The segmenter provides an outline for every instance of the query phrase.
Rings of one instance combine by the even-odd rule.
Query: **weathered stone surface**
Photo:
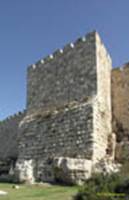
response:
[[[129,99],[129,62],[127,65],[126,63],[123,67],[114,69],[112,71],[112,99],[113,117],[113,127],[114,131],[117,135],[117,139],[119,143],[125,136],[128,137],[128,141],[129,139],[129,109],[128,111]]]
[[[123,139],[123,141],[122,141],[118,143],[117,142],[115,154],[115,158],[118,162],[123,163],[125,161],[129,161],[129,141]]]
[[[113,133],[112,132],[112,128],[111,119],[112,118],[111,111],[111,73],[112,63],[111,59],[104,46],[104,45],[97,33],[96,36],[96,61],[97,79],[97,83],[96,81],[97,87],[97,92],[95,101],[93,107],[94,105],[94,114],[93,118],[94,128],[94,149],[94,162],[96,159],[96,162],[104,157],[105,157],[108,144],[108,136]]]
[[[53,181],[53,176],[51,172],[51,165],[53,161],[54,157],[58,157],[63,156],[73,158],[81,158],[92,159],[93,151],[93,139],[92,135],[93,129],[93,113],[92,109],[91,102],[87,102],[80,105],[76,105],[68,109],[60,111],[54,112],[49,115],[44,116],[42,113],[32,116],[25,118],[20,127],[21,132],[19,140],[20,141],[19,146],[19,160],[28,160],[33,159],[36,164],[35,175],[37,180],[44,181],[50,180]],[[24,171],[24,167],[21,167],[21,171]]]
[[[30,184],[34,183],[35,179],[34,176],[34,172],[35,162],[32,160],[18,160],[16,164],[15,171],[15,177],[19,179],[20,180],[15,180],[18,181],[23,182],[24,184],[24,182],[28,183],[32,183]]]
[[[98,173],[102,173],[106,175],[106,174],[110,174],[119,172],[121,167],[121,164],[113,162],[112,160],[107,158],[103,158],[103,159],[99,161],[99,162],[94,165],[93,166],[92,173],[96,173],[94,174]]]
[[[65,183],[75,183],[80,184],[84,183],[84,181],[90,177],[91,177],[92,169],[92,162],[91,160],[81,159],[72,158],[62,157],[58,157],[54,159],[53,168],[55,180],[64,182]]]
[[[128,110],[129,100],[129,63],[126,64],[120,68],[116,68],[112,70],[112,109],[113,121],[112,126],[113,124],[113,130],[116,134],[117,143],[116,147],[115,156],[116,160],[120,162],[129,161],[129,108]]]
[[[18,113],[13,116],[11,116],[2,122],[0,122],[0,153],[0,160],[6,160],[10,158],[17,158],[18,152],[18,143],[17,139],[18,133],[19,132],[18,128],[20,121],[24,118],[25,114],[25,112],[21,112],[19,113]]]
[[[16,114],[15,115],[8,118],[2,122],[0,122],[0,179],[4,180],[5,179],[9,180],[10,178],[10,174],[11,170],[13,170],[15,166],[16,161],[18,156],[18,142],[19,124],[21,120],[22,120],[25,115],[25,112],[20,112]]]

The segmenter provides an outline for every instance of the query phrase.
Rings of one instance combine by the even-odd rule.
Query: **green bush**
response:
[[[127,198],[129,198],[129,179],[125,179],[125,177],[119,174],[105,175],[100,174],[98,175],[94,175],[91,179],[87,180],[85,184],[81,187],[78,193],[75,197],[75,200],[114,200],[118,199],[121,200]]]

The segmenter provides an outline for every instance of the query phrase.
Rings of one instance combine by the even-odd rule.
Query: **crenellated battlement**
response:
[[[0,122],[0,126],[4,124],[10,122],[8,121],[13,120],[20,117],[24,116],[26,113],[26,109],[22,110],[24,111],[20,111],[14,114],[9,116],[1,121]]]
[[[34,64],[31,65],[27,68],[30,69],[34,70],[37,69],[39,67],[43,67],[43,65],[45,65],[50,62],[53,61],[55,60],[53,59],[60,59],[60,57],[64,55],[65,54],[66,54],[73,49],[78,48],[78,46],[82,45],[89,40],[90,37],[90,40],[93,36],[93,40],[96,33],[97,35],[97,33],[98,32],[94,31],[90,33],[89,33],[84,36],[79,38],[73,42],[69,43],[62,48],[56,50],[56,51],[49,55],[41,59]]]

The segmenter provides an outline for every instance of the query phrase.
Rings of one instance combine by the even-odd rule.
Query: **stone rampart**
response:
[[[120,68],[116,68],[112,70],[112,105],[113,123],[113,130],[117,135],[117,139],[119,143],[124,137],[126,137],[128,141],[129,139],[129,100],[129,92],[128,94],[129,88],[129,62],[122,67]]]
[[[12,116],[11,116],[4,120],[0,122],[0,160],[5,160],[9,158],[14,158],[16,159],[18,155],[18,144],[17,137],[19,133],[18,128],[20,122],[23,118],[25,115],[25,110],[24,112],[20,112]]]

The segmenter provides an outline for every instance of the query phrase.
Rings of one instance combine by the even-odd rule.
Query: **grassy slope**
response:
[[[20,185],[20,189],[13,189],[11,184],[0,184],[0,190],[3,190],[8,192],[8,195],[4,196],[0,196],[0,200],[70,200],[72,196],[76,194],[77,190],[78,190],[77,187],[73,187],[55,186],[33,186]]]

